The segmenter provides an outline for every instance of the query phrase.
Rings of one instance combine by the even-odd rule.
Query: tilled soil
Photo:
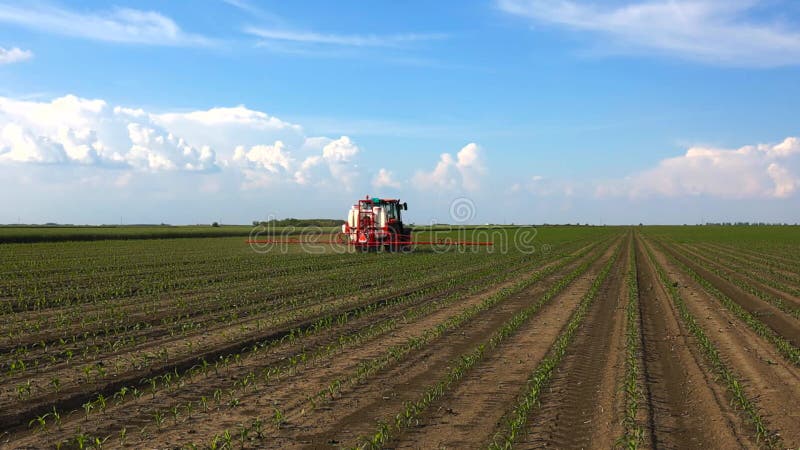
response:
[[[629,242],[624,249],[601,289],[574,341],[551,382],[550,386],[541,397],[541,407],[529,420],[529,431],[522,439],[518,448],[612,448],[621,433],[622,412],[621,393],[618,384],[624,375],[624,307],[628,290],[623,289]]]
[[[397,439],[396,448],[420,448],[430,445],[440,448],[467,448],[479,443],[488,444],[487,438],[491,438],[502,421],[508,404],[512,404],[525,386],[527,378],[544,357],[567,322],[587,288],[586,282],[591,283],[597,274],[593,269],[560,295],[551,301],[512,338],[502,344],[473,370],[455,389],[438,403],[436,409],[422,419],[420,426],[410,429]],[[606,281],[599,296],[615,303],[624,267],[624,258],[618,258],[612,273]],[[592,311],[611,311],[615,316],[615,309],[599,306]],[[587,397],[585,404],[593,409],[598,403]],[[607,379],[613,384],[615,380],[612,372]],[[575,422],[565,423],[565,427],[576,426]],[[607,390],[614,396],[613,386]],[[613,408],[608,408],[604,412],[612,413]],[[590,389],[579,394],[593,393]],[[524,448],[527,442],[522,442],[519,447]],[[569,442],[563,442],[565,448],[570,446]],[[606,417],[600,420],[613,422]],[[605,371],[598,371],[599,376],[603,375]]]
[[[191,424],[191,432],[187,434],[182,427],[177,427],[175,434],[167,427],[159,431],[159,441],[170,447],[193,441],[207,442],[222,429],[232,428],[256,415],[253,411],[271,411],[275,405],[288,414],[301,412],[308,396],[322,389],[338,375],[349,372],[363,359],[383,353],[392,342],[401,342],[418,331],[440,322],[445,318],[481,301],[487,296],[514,282],[515,278],[509,281],[491,285],[484,290],[398,329],[389,335],[366,341],[359,348],[344,350],[349,357],[343,358],[333,355],[306,367],[299,368],[296,374],[257,391],[236,393],[242,405],[235,409],[223,405],[215,405],[212,399],[217,386],[231,386],[233,381],[250,372],[282,361],[302,346],[307,349],[323,346],[340,336],[355,332],[360,328],[379,320],[399,315],[415,303],[399,309],[390,309],[338,327],[317,337],[313,336],[297,345],[293,345],[243,360],[241,364],[234,365],[189,382],[186,386],[157,392],[152,397],[148,394],[132,402],[123,403],[120,407],[109,406],[109,414],[95,415],[89,427],[79,419],[70,426],[65,426],[61,435],[68,436],[71,429],[97,430],[106,433],[120,430],[125,426],[136,425],[130,428],[153,427],[153,411],[160,409],[165,412],[173,405],[180,406],[206,395],[211,405],[210,410],[198,415],[183,412],[183,424]],[[32,436],[18,443],[36,442],[37,436]],[[125,411],[122,416],[114,415],[114,410]],[[557,261],[544,264],[543,268],[555,265]],[[427,301],[435,300],[429,297]]]
[[[668,294],[663,287],[644,249],[644,242],[637,240],[638,277],[642,323],[644,366],[649,417],[649,442],[653,448],[738,448],[749,444],[739,418],[729,405],[724,390],[716,384],[703,363],[690,334],[684,329]]]
[[[416,353],[402,363],[376,375],[368,383],[359,385],[328,403],[320,412],[303,418],[287,430],[286,440],[279,441],[282,447],[302,446],[316,446],[330,444],[346,446],[355,445],[359,439],[375,431],[377,420],[390,420],[396,413],[401,411],[405,402],[416,400],[429,385],[442,378],[454,359],[472,350],[479,344],[486,341],[505,321],[535,300],[548,289],[557,278],[551,278],[548,283],[538,283],[524,292],[507,299],[495,308],[483,313],[479,319],[472,321],[457,332],[446,334],[422,351]],[[563,302],[561,310],[567,310],[567,317],[600,269],[603,260],[609,257],[614,247],[610,247],[592,266],[587,273],[577,279],[567,290],[551,301],[557,304]]]
[[[672,279],[677,282],[681,295],[686,301],[688,307],[711,339],[715,342],[724,359],[736,372],[746,389],[759,393],[756,401],[769,429],[781,436],[785,443],[800,443],[800,375],[800,371],[790,363],[784,360],[773,345],[763,340],[726,309],[718,306],[716,299],[711,297],[690,277],[679,270],[662,255],[657,253],[657,258]]]
[[[725,279],[709,271],[675,251],[668,249],[669,254],[676,258],[708,281],[717,289],[741,306],[791,343],[796,346],[800,345],[800,322],[790,316],[773,305],[751,294],[744,291],[739,287]]]
[[[234,448],[336,448],[360,445],[377,430],[379,421],[390,424],[391,438],[383,448],[484,448],[507,429],[509,417],[527,388],[527,380],[549,353],[595,279],[615,252],[617,257],[527,420],[523,433],[515,441],[515,448],[614,448],[622,442],[627,394],[622,385],[626,372],[626,320],[628,255],[635,254],[638,294],[640,351],[637,355],[641,396],[635,415],[643,426],[642,448],[756,448],[764,444],[756,441],[756,431],[701,348],[670,292],[676,292],[725,365],[743,388],[778,447],[797,448],[800,444],[800,370],[768,340],[760,337],[671,258],[679,260],[794,346],[800,337],[797,319],[702,266],[707,265],[726,271],[727,275],[790,302],[796,299],[724,267],[691,246],[678,247],[632,229],[590,247],[574,245],[573,259],[554,258],[540,262],[524,259],[509,272],[480,275],[465,284],[388,307],[385,302],[406,291],[359,300],[336,298],[334,312],[375,303],[370,313],[293,341],[283,342],[206,373],[174,380],[173,384],[119,403],[109,397],[106,410],[83,414],[81,402],[145,376],[132,369],[104,388],[75,379],[61,395],[35,399],[0,412],[0,448],[49,448],[81,435],[107,437],[106,448],[179,448],[193,444],[205,449],[224,442],[226,430]],[[417,415],[412,425],[394,429],[394,416],[445,377],[459,360],[484,344],[516,314],[532,305],[576,268],[590,261],[589,266],[459,378]],[[312,325],[318,314],[287,321],[263,330],[240,330],[238,335],[207,337],[192,335],[201,344],[196,354],[184,350],[186,370],[201,354],[211,358],[243,350],[257,339],[282,336],[291,327]],[[365,364],[384,360],[389,351],[419,338],[492,297],[512,292],[457,327],[447,331],[363,377],[356,376]],[[46,428],[23,425],[42,406],[55,400],[63,413],[58,426],[50,416]],[[274,379],[239,385],[247,374],[259,376],[266,367],[282,369]],[[427,289],[441,280],[428,276],[412,289]],[[351,343],[347,339],[385,324],[386,328]],[[507,291],[521,281],[542,274],[540,279],[524,288]],[[319,351],[321,356],[297,364],[295,356]],[[256,417],[261,422],[246,435],[238,433]],[[159,366],[158,375],[175,368],[174,360]],[[403,314],[430,305],[409,319]],[[58,370],[37,375],[44,382]],[[662,268],[668,281],[661,281],[656,268]],[[6,376],[16,384],[25,377]],[[185,345],[186,339],[175,338],[175,345]],[[161,344],[173,341],[164,333]],[[769,254],[749,252],[767,259]]]

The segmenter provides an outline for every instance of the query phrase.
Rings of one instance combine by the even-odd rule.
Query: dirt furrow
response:
[[[379,374],[367,383],[358,386],[328,404],[328,408],[313,416],[303,418],[283,435],[284,439],[279,441],[282,447],[298,447],[323,445],[327,443],[338,445],[354,445],[359,438],[373,431],[377,420],[387,420],[402,409],[405,402],[417,399],[428,385],[442,377],[454,359],[470,351],[490,337],[505,321],[534,301],[550,287],[550,283],[538,283],[529,289],[508,299],[495,308],[486,312],[456,333],[447,334],[430,346],[414,354],[401,364]],[[552,301],[560,306],[559,310],[566,310],[565,321],[614,249],[615,245],[608,248],[600,258],[585,272]],[[541,324],[537,313],[532,323]]]
[[[648,437],[652,448],[737,448],[751,445],[740,419],[730,407],[723,388],[717,385],[697,353],[693,340],[685,330],[643,247],[643,242],[637,238],[637,279],[639,286],[642,324],[644,373],[649,412]]]
[[[541,408],[532,415],[528,422],[528,434],[522,437],[514,448],[613,448],[617,439],[623,434],[623,393],[618,384],[624,378],[625,364],[624,320],[627,291],[623,288],[628,260],[627,256],[630,243],[626,241],[626,248],[618,258],[591,307],[590,311],[558,368],[550,384],[541,397]]]
[[[660,247],[670,255],[687,266],[711,284],[722,293],[727,296],[797,348],[800,344],[800,324],[792,317],[774,306],[743,290],[734,284],[715,274],[674,250],[667,247]]]
[[[700,285],[661,253],[656,251],[656,258],[672,279],[678,283],[679,292],[696,319],[716,345],[726,363],[733,369],[744,386],[755,398],[756,403],[770,430],[775,430],[790,449],[800,447],[800,407],[800,372],[780,355],[773,345],[763,340],[725,308],[719,307],[718,302],[703,290]]]
[[[700,253],[706,252],[717,256],[721,258],[732,260],[739,266],[745,268],[750,272],[756,274],[764,279],[782,284],[787,290],[796,292],[800,287],[800,278],[796,273],[786,270],[784,265],[774,260],[759,258],[747,255],[742,251],[736,251],[723,247],[707,244],[695,243],[690,247]]]
[[[703,255],[697,250],[693,248],[685,246],[679,247],[688,256],[702,262],[703,265],[712,267],[716,270],[722,271],[726,276],[751,287],[762,294],[766,294],[786,303],[794,308],[800,308],[800,298],[789,293],[767,285],[763,283],[746,273],[736,271],[742,266],[737,266],[723,265],[720,261],[712,259]]]
[[[243,376],[253,369],[257,371],[270,364],[280,363],[291,354],[290,350],[299,351],[301,347],[309,351],[337,340],[337,336],[358,331],[359,327],[364,327],[378,320],[401,314],[407,307],[374,314],[325,333],[317,338],[307,339],[300,343],[281,350],[272,351],[265,355],[255,358],[243,360],[243,364],[221,370],[218,377],[213,374],[207,379],[201,378],[178,391],[160,391],[151,400],[150,395],[143,396],[138,402],[124,404],[121,408],[132,413],[123,412],[119,417],[106,415],[110,420],[101,419],[99,423],[90,428],[106,431],[134,425],[145,426],[152,423],[152,411],[156,408],[167,408],[172,404],[181,404],[191,401],[196,401],[204,394],[210,399],[215,387],[224,388],[237,378],[239,373]],[[298,370],[298,378],[302,378],[313,375],[317,364],[324,369],[330,366],[330,358],[324,358],[321,362],[313,364],[304,370]],[[460,308],[474,298],[480,298],[487,293],[478,293],[433,314],[435,316]],[[269,386],[251,396],[261,400],[268,400],[267,392],[285,388],[284,383],[292,381],[281,380],[277,386]],[[224,409],[218,413],[233,420],[240,414],[250,414],[246,408],[235,411]],[[209,411],[206,416],[212,417],[208,430],[220,431],[215,426],[219,424],[218,416]],[[197,428],[202,430],[202,418],[194,416],[186,420],[198,423]],[[499,289],[512,281],[493,284],[490,290]],[[166,429],[162,431],[167,443],[173,438]],[[247,394],[242,395],[242,404],[257,403],[248,401]],[[544,267],[556,264],[557,260],[543,264]],[[423,301],[432,302],[437,297],[428,297]],[[382,347],[380,339],[376,339],[374,345]],[[180,435],[183,441],[193,436]],[[510,276],[513,272],[505,275]]]

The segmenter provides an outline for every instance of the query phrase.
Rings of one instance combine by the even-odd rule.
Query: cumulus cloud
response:
[[[10,49],[7,49],[0,47],[0,64],[7,64],[24,61],[33,58],[33,53],[28,50],[23,50],[19,48],[15,47]]]
[[[396,189],[401,187],[400,182],[395,180],[393,173],[385,168],[381,168],[373,179],[372,183],[373,187],[378,188],[383,188],[387,187]]]
[[[774,20],[761,22],[754,20],[752,12],[766,3],[756,0],[654,0],[643,2],[624,1],[609,4],[563,0],[496,0],[499,8],[508,13],[531,20],[538,24],[547,24],[573,30],[604,35],[603,45],[611,46],[606,51],[633,53],[661,53],[710,63],[740,66],[770,66],[793,65],[800,63],[800,35],[795,28],[781,25],[779,11]]]
[[[52,163],[122,167],[153,171],[170,170],[207,171],[217,169],[215,152],[209,146],[193,147],[186,139],[175,135],[151,120],[150,116],[143,112],[122,108],[111,108],[105,101],[84,99],[69,95],[47,102],[19,101],[0,97],[0,162],[13,163]]]
[[[337,186],[349,191],[353,189],[359,179],[359,168],[356,159],[360,152],[359,148],[347,135],[335,140],[315,138],[309,139],[306,143],[307,148],[322,146],[321,155],[314,154],[305,158],[293,176],[298,184],[308,184],[312,178],[323,179],[330,178]]]
[[[155,170],[170,170],[181,169],[191,171],[206,171],[215,168],[215,153],[207,146],[198,149],[188,144],[183,138],[177,137],[170,133],[137,123],[130,123],[127,127],[132,145],[124,160],[136,168]]]
[[[422,189],[431,189],[458,190],[475,191],[479,189],[481,179],[486,172],[481,149],[476,143],[469,143],[458,152],[455,157],[449,153],[442,154],[434,169],[430,172],[419,171],[414,175],[413,180],[415,186]]]
[[[148,114],[140,110],[135,113],[147,115],[151,121],[193,142],[201,142],[215,149],[223,161],[232,159],[235,148],[241,146],[248,149],[260,145],[274,145],[278,140],[288,149],[298,149],[304,146],[307,139],[301,126],[285,121],[261,111],[253,110],[241,105],[233,107],[219,107],[206,110],[182,112],[170,112],[158,114]]]
[[[634,197],[661,196],[665,197],[704,196],[735,199],[750,198],[784,198],[793,195],[800,184],[800,140],[795,137],[789,137],[777,145],[764,144],[744,146],[738,149],[722,149],[698,146],[689,148],[684,155],[663,160],[655,167],[633,175],[624,180],[599,184],[595,192],[598,196],[623,195]]]
[[[137,44],[179,46],[212,45],[213,41],[208,38],[184,31],[170,18],[156,12],[124,8],[117,8],[109,11],[92,13],[74,11],[39,2],[30,2],[23,4],[0,4],[0,22],[8,23],[50,33],[102,41]]]
[[[241,187],[248,189],[263,188],[277,183],[316,186],[352,190],[362,179],[358,160],[361,150],[349,136],[341,136],[337,139],[305,136],[300,126],[242,106],[175,113],[171,112],[155,114],[139,109],[108,105],[104,100],[81,98],[69,95],[48,102],[22,101],[0,97],[0,164],[58,164],[107,167],[143,172],[181,171],[186,172],[211,172],[225,170],[242,177]]]
[[[254,146],[247,150],[242,146],[237,147],[234,154],[233,160],[237,162],[245,162],[252,167],[264,169],[271,173],[276,174],[282,172],[288,172],[293,160],[287,151],[284,143],[280,141],[276,141],[273,145],[260,145]]]

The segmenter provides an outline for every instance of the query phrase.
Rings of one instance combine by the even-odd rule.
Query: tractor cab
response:
[[[347,221],[342,227],[342,231],[355,246],[362,250],[377,249],[384,246],[387,250],[396,250],[406,248],[411,239],[411,230],[406,228],[402,221],[402,211],[407,209],[407,203],[401,203],[399,199],[386,199],[366,196],[350,209]]]

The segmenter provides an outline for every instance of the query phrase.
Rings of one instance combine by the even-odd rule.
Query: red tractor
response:
[[[399,199],[393,199],[371,198],[367,196],[356,204],[350,209],[346,223],[342,227],[342,231],[351,244],[359,251],[376,251],[383,248],[388,251],[408,251],[412,246],[411,235],[412,230],[404,225],[401,216],[401,210],[408,210],[407,203],[401,203]]]

